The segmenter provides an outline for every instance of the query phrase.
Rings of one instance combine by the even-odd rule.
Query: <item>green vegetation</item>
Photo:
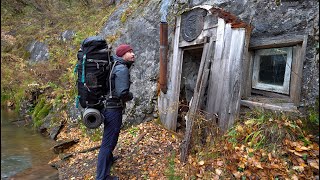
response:
[[[177,175],[176,176],[175,167],[175,162],[174,160],[176,156],[174,151],[171,156],[168,158],[169,164],[169,165],[165,172],[166,175],[169,180],[179,180],[183,178],[181,177]]]
[[[41,98],[35,107],[33,112],[32,117],[35,118],[38,114],[40,110],[44,107],[45,103],[45,98]]]
[[[25,1],[25,3],[20,3],[23,1],[9,1],[5,0],[1,2],[1,39],[6,42],[4,48],[1,52],[1,105],[3,106],[10,102],[17,112],[21,110],[23,102],[30,101],[33,105],[29,111],[33,119],[33,124],[36,128],[42,125],[44,119],[50,112],[53,107],[60,110],[64,109],[67,103],[73,102],[76,95],[76,89],[75,82],[76,76],[73,71],[75,65],[77,61],[76,55],[82,40],[89,36],[96,35],[103,26],[110,15],[117,8],[114,6],[101,6],[99,1],[90,1],[90,4],[83,4],[85,1],[47,1],[41,2]],[[27,50],[28,45],[35,40],[46,43],[49,49],[49,60],[41,63],[31,63],[28,61],[30,54]],[[67,30],[73,30],[76,34],[71,40],[64,42],[61,39],[61,34]],[[101,130],[97,131],[86,131],[92,140],[96,141],[101,139]],[[64,120],[53,115],[51,124]],[[121,35],[118,31],[112,38],[113,43]]]
[[[139,132],[139,128],[134,126],[133,126],[128,130],[130,134],[134,137],[138,136],[137,135],[138,130]]]
[[[319,126],[319,97],[317,97],[316,102],[314,107],[310,107],[309,110],[308,114],[308,118],[311,124],[314,124],[315,126]]]
[[[78,126],[82,133],[82,136],[87,137],[94,142],[101,141],[102,137],[102,132],[104,132],[100,129],[102,128],[91,129],[87,128],[83,123],[81,120],[79,124],[78,125]]]
[[[49,85],[52,89],[43,93],[50,93],[57,91],[64,90],[65,97],[73,100],[75,94],[75,90],[73,68],[77,61],[76,54],[80,44],[83,39],[89,36],[94,35],[99,31],[111,13],[115,10],[115,6],[105,7],[101,6],[97,7],[92,6],[98,6],[98,1],[91,1],[92,8],[88,8],[82,1],[69,1],[56,3],[48,2],[28,2],[24,4],[18,3],[21,1],[3,1],[1,8],[2,16],[1,14],[2,37],[6,42],[5,51],[1,52],[2,69],[1,74],[1,92],[2,96],[1,101],[2,105],[9,101],[13,102],[17,111],[20,109],[20,102],[24,101],[27,96],[25,93],[33,82],[42,86]],[[49,61],[43,63],[31,64],[27,61],[31,54],[25,48],[34,40],[44,42],[49,45],[50,57]],[[61,33],[67,30],[72,30],[76,32],[75,38],[67,42],[61,42],[60,37]],[[15,36],[9,35],[14,31]],[[115,38],[119,37],[118,33]]]
[[[52,104],[47,102],[45,97],[42,97],[35,107],[32,115],[33,123],[33,127],[37,128],[41,126],[43,123],[44,118],[49,114],[49,112],[52,108]]]

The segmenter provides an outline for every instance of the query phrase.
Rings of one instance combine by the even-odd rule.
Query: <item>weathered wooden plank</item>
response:
[[[241,100],[241,105],[248,107],[252,109],[258,108],[258,107],[275,111],[291,112],[298,113],[297,107],[292,103],[282,104],[281,105],[271,104],[257,102],[246,100]]]
[[[222,90],[221,88],[222,96],[220,104],[215,104],[221,107],[219,111],[220,115],[219,122],[219,126],[223,131],[227,130],[229,126],[233,124],[234,120],[233,118],[237,115],[238,106],[240,106],[239,102],[240,98],[241,76],[241,66],[243,46],[244,46],[245,31],[240,29],[232,29],[230,24],[230,30],[226,30],[225,36],[230,36],[231,38],[226,41],[225,49],[224,53],[226,58],[222,59],[225,61],[225,72],[223,77],[221,77],[225,80]]]
[[[226,120],[228,121],[223,124],[224,125],[218,126],[220,127],[225,131],[234,124],[235,118],[238,118],[237,117],[239,113],[240,107],[242,78],[242,56],[244,51],[245,45],[245,29],[233,29],[232,32],[231,48],[230,55],[231,62],[230,67],[231,65],[231,70],[229,71],[231,79],[230,84],[228,91],[231,96],[228,100],[228,111],[226,112],[227,116]]]
[[[204,66],[203,75],[201,82],[199,94],[199,103],[201,102],[202,104],[198,104],[198,108],[204,110],[205,110],[205,107],[201,107],[201,105],[205,105],[202,103],[205,101],[205,97],[204,96],[206,91],[205,91],[208,84],[209,75],[210,73],[210,67],[211,63],[213,60],[214,51],[215,43],[216,39],[212,38],[211,37],[209,44],[209,49],[207,54],[206,61]]]
[[[230,97],[229,88],[231,79],[230,72],[232,61],[231,63],[230,54],[231,47],[232,33],[231,24],[226,24],[225,27],[224,42],[224,46],[222,56],[222,60],[220,64],[219,76],[218,77],[216,86],[217,85],[218,87],[216,92],[215,92],[217,96],[216,97],[214,101],[214,113],[218,114],[218,124],[219,128],[220,126],[224,127],[227,120],[227,113],[228,105]]]
[[[274,98],[278,98],[287,99],[289,102],[290,98],[289,100],[290,97],[287,95],[277,93],[265,91],[256,89],[252,89],[252,94],[255,95],[260,95],[265,97]]]
[[[249,48],[252,49],[271,48],[279,47],[290,46],[298,44],[303,42],[305,38],[304,35],[294,35],[290,34],[290,35],[277,36],[273,37],[257,38],[251,38]]]
[[[198,37],[196,40],[189,42],[185,41],[181,41],[179,44],[180,49],[181,48],[190,46],[203,45],[205,43],[207,43],[208,39],[208,37],[203,37],[199,39]]]
[[[204,78],[203,76],[205,64],[206,61],[209,61],[207,57],[207,54],[210,44],[206,43],[204,46],[199,69],[197,77],[197,80],[190,108],[187,114],[186,123],[186,130],[184,139],[181,145],[181,154],[180,161],[185,162],[187,158],[189,146],[191,138],[193,124],[194,120],[197,116],[197,112],[199,105],[200,96],[201,88],[200,88]]]
[[[175,33],[175,37],[173,47],[173,55],[172,60],[169,67],[171,68],[170,74],[168,84],[168,89],[167,94],[165,94],[161,92],[159,101],[159,109],[161,122],[163,123],[166,128],[175,131],[176,129],[176,123],[178,106],[179,102],[178,103],[179,94],[176,92],[179,90],[180,86],[181,71],[182,63],[181,58],[182,54],[182,50],[179,48],[180,26],[181,21],[181,17],[180,15],[177,19]]]
[[[216,97],[217,99],[217,91],[219,87],[218,81],[221,73],[221,64],[224,46],[224,37],[225,23],[223,19],[219,18],[218,21],[217,36],[215,45],[214,56],[212,63],[211,61],[210,74],[208,87],[208,91],[209,97],[208,95],[207,100],[206,111],[207,111],[209,115],[207,118],[211,119],[213,114],[217,113],[218,112],[214,109],[215,101]]]
[[[290,89],[290,99],[293,101],[294,105],[298,106],[300,105],[301,85],[302,79],[303,63],[305,59],[305,55],[307,43],[307,36],[305,36],[303,41],[302,45],[299,44],[294,47],[293,48],[293,53],[296,53],[292,56],[294,57],[292,64],[291,78]]]
[[[241,95],[243,99],[245,99],[249,96],[250,96],[251,83],[248,83],[252,80],[250,79],[249,79],[251,72],[251,67],[250,67],[252,59],[252,54],[249,50],[248,52],[250,42],[251,32],[251,28],[248,28],[246,32],[245,30],[245,44],[243,49],[242,68],[242,80],[241,82],[242,86]]]
[[[246,97],[250,96],[252,92],[252,86],[253,66],[254,53],[251,51],[249,51],[248,55],[249,61],[248,70],[247,74],[248,76],[246,80],[244,85],[246,86]]]

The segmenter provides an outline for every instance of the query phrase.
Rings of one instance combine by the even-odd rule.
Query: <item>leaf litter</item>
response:
[[[236,136],[236,141],[232,141],[232,137],[231,133],[226,133],[223,137],[213,139],[207,138],[210,142],[203,146],[193,145],[191,149],[186,163],[180,162],[180,146],[184,135],[180,132],[174,132],[166,129],[154,121],[147,122],[121,130],[117,146],[114,151],[114,156],[120,156],[111,169],[111,174],[118,176],[121,179],[232,179],[313,179],[319,177],[319,144],[309,141],[305,143],[305,140],[286,135],[282,136],[281,140],[272,139],[274,142],[259,148],[255,146],[263,136],[256,135],[254,139],[246,138],[253,132],[257,132],[261,130],[261,126],[265,128],[269,125],[274,124],[275,120],[263,125],[258,125],[250,120],[235,126]],[[68,159],[62,160],[59,158],[53,159],[50,164],[58,163],[59,179],[82,179],[91,180],[95,179],[96,166],[99,149],[85,153],[76,153]],[[65,127],[63,131],[58,135],[58,140],[74,138],[80,138],[79,143],[68,149],[65,153],[72,153],[101,145],[100,141],[94,142],[75,127],[69,128]],[[287,122],[277,121],[279,127],[284,127]],[[305,138],[312,137],[311,135],[306,135]],[[264,133],[269,134],[261,131],[261,135]],[[269,142],[266,139],[264,143]]]

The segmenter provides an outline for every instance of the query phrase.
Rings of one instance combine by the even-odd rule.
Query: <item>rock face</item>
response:
[[[123,12],[128,8],[128,4],[126,3],[121,4],[117,10],[112,14],[105,24],[101,31],[101,35],[107,37],[116,33],[121,33],[120,37],[112,46],[114,51],[118,45],[122,43],[129,43],[133,48],[136,55],[136,60],[131,70],[131,80],[132,82],[130,91],[133,92],[134,98],[132,101],[127,103],[126,113],[123,119],[125,122],[134,123],[139,123],[144,121],[147,116],[152,116],[155,109],[157,96],[156,92],[159,61],[159,29],[160,17],[159,10],[160,6],[159,2],[154,1],[150,1],[148,5],[144,9],[140,9],[136,11],[128,18],[124,24],[119,20]]]
[[[68,30],[64,31],[61,35],[61,40],[64,42],[71,40],[75,35],[75,32],[71,30]]]
[[[173,2],[169,1],[169,7],[167,16],[169,29],[169,59],[172,54],[174,31],[174,20],[178,13],[189,7],[200,5],[209,5],[222,8],[227,11],[235,15],[245,22],[254,26],[251,37],[271,37],[276,35],[293,34],[308,34],[307,53],[303,71],[302,103],[305,105],[313,104],[319,95],[319,80],[318,76],[319,52],[317,45],[319,37],[319,2],[315,0],[307,1],[296,0],[294,1],[282,1],[277,5],[275,1],[259,0],[250,1],[244,0],[235,1],[233,0],[211,0],[207,1],[201,0],[193,0],[189,1],[181,0]],[[114,12],[106,22],[100,33],[106,37],[120,32],[120,38],[116,40],[112,46],[115,51],[116,46],[122,43],[128,43],[132,45],[137,56],[135,64],[131,69],[131,78],[132,82],[131,89],[134,95],[134,99],[127,104],[126,113],[124,117],[124,121],[138,123],[144,121],[149,114],[152,115],[156,110],[157,88],[157,83],[159,63],[159,27],[161,15],[160,10],[161,6],[161,2],[150,0],[147,5],[141,6],[128,17],[123,24],[120,20],[122,14],[128,7],[129,2],[123,3]]]
[[[27,48],[27,49],[30,54],[30,59],[28,59],[32,62],[36,62],[45,61],[49,59],[49,52],[48,45],[42,42],[37,41],[33,41]]]

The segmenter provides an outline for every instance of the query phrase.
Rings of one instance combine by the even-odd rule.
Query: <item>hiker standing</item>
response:
[[[104,129],[102,141],[100,149],[98,156],[97,171],[96,179],[99,180],[119,179],[118,177],[110,175],[110,170],[113,163],[116,159],[113,155],[113,151],[117,143],[122,123],[122,113],[126,102],[132,100],[133,96],[131,92],[129,91],[130,87],[130,80],[129,69],[134,62],[135,55],[131,46],[126,44],[122,44],[116,48],[116,54],[113,58],[114,63],[111,72],[111,77],[106,81],[111,84],[110,92],[107,96],[106,105],[102,112],[105,118],[104,121]],[[109,79],[112,81],[109,82]]]

